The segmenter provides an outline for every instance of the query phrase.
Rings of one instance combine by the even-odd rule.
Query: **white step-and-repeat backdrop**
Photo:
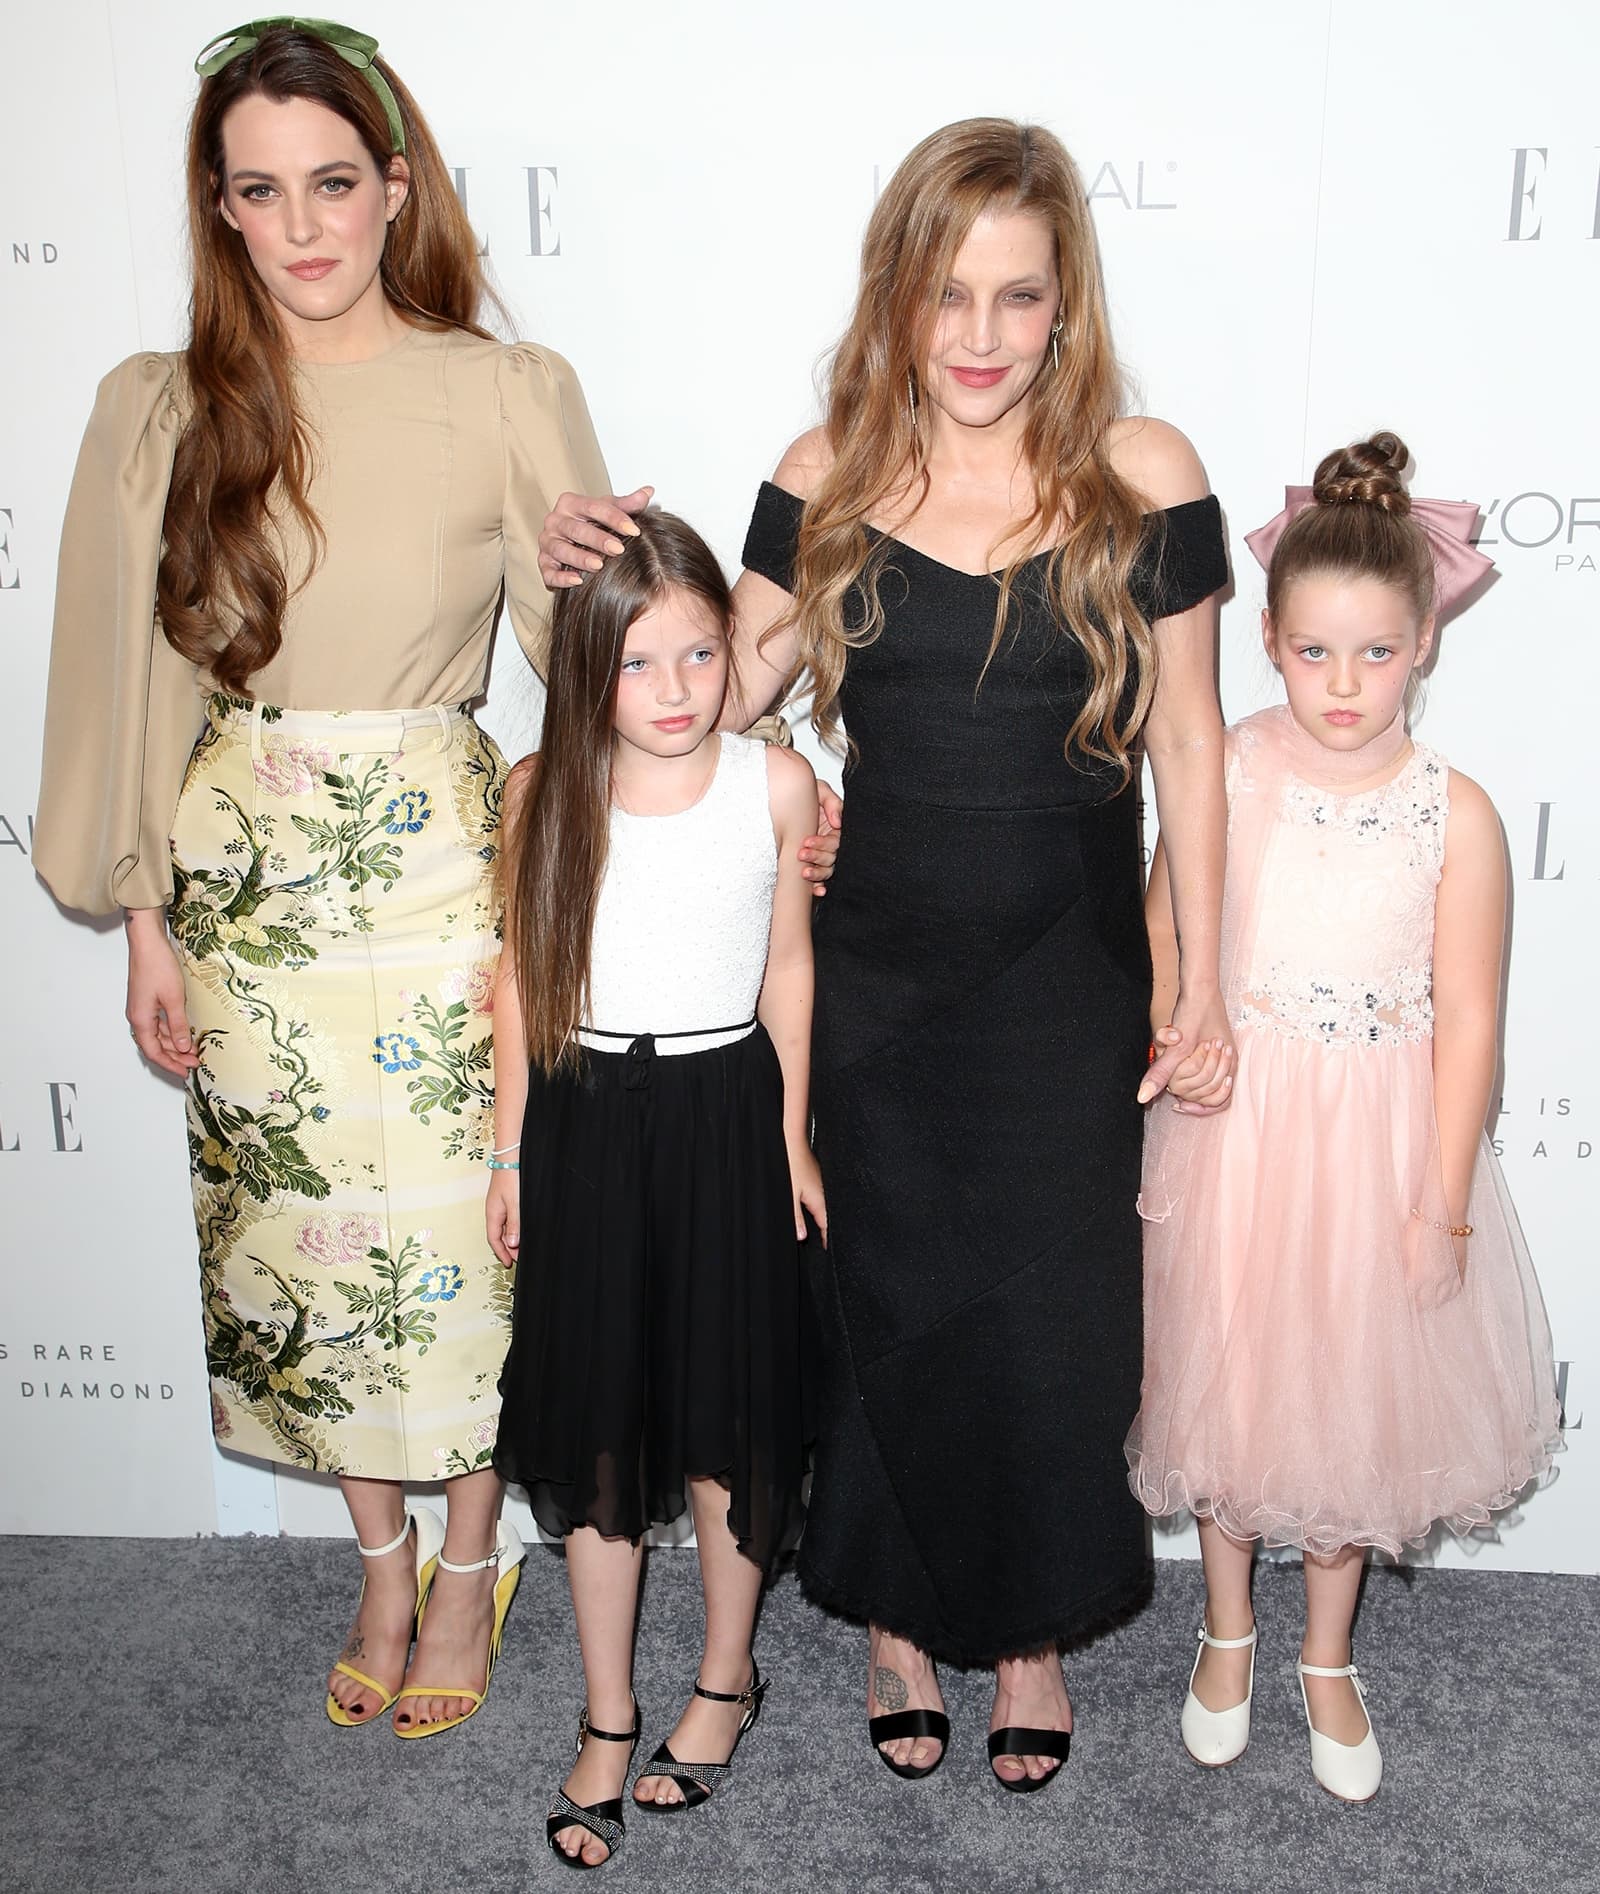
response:
[[[1222,683],[1230,717],[1255,709],[1273,690],[1256,636],[1261,580],[1241,541],[1330,445],[1383,425],[1413,444],[1420,492],[1478,499],[1500,579],[1446,634],[1421,731],[1494,795],[1510,844],[1515,908],[1498,1141],[1542,1277],[1557,1340],[1568,1444],[1558,1479],[1492,1539],[1439,1553],[1485,1566],[1600,1572],[1600,1288],[1594,1271],[1600,1040],[1584,979],[1600,923],[1593,722],[1600,695],[1600,395],[1593,344],[1600,252],[1600,152],[1593,101],[1600,23],[1590,6],[1419,0],[1387,8],[1152,0],[1137,8],[1030,0],[982,17],[948,0],[823,0],[784,9],[731,0],[618,1],[602,10],[527,0],[360,0],[360,15],[428,111],[522,334],[556,346],[577,365],[618,484],[651,481],[735,566],[754,486],[815,413],[814,369],[848,312],[861,231],[879,183],[921,134],[956,117],[999,112],[1044,122],[1074,151],[1094,203],[1118,339],[1138,405],[1173,420],[1198,444],[1228,515],[1236,581],[1222,618]],[[6,976],[0,984],[0,1424],[9,1443],[0,1530],[116,1534],[346,1530],[333,1487],[217,1453],[209,1439],[179,1093],[141,1066],[123,1027],[121,931],[62,914],[32,873],[31,833],[59,518],[96,380],[123,355],[181,343],[184,305],[180,154],[196,50],[231,19],[210,0],[61,0],[11,17],[0,72],[0,272],[5,320],[0,375],[0,865]],[[521,752],[538,700],[510,640],[503,641],[487,721]]]

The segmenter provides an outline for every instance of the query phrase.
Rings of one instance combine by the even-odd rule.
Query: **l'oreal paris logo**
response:
[[[1110,160],[1103,161],[1091,175],[1086,169],[1086,197],[1090,203],[1114,201],[1127,210],[1140,211],[1173,210],[1177,208],[1176,199],[1166,200],[1164,193],[1172,188],[1170,180],[1178,168],[1175,160],[1149,161],[1142,158],[1136,161],[1130,173],[1126,164],[1120,168]],[[1164,185],[1158,187],[1155,181],[1159,176],[1165,179]],[[1150,181],[1147,189],[1147,169]]]
[[[1178,169],[1177,160],[1106,160],[1081,166],[1080,173],[1085,182],[1085,195],[1090,204],[1113,203],[1128,211],[1170,211],[1178,208],[1176,198],[1169,195],[1173,189],[1172,180]],[[875,165],[873,169],[873,202],[881,195],[883,180],[882,167]]]
[[[1544,490],[1527,490],[1503,499],[1495,498],[1482,506],[1482,523],[1473,543],[1481,547],[1509,547],[1519,550],[1540,550],[1553,547],[1553,570],[1572,572],[1600,572],[1600,540],[1579,542],[1577,535],[1582,531],[1600,532],[1600,495],[1563,497]]]

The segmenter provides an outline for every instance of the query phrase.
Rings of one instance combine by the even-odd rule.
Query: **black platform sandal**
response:
[[[1071,1732],[1014,1726],[1009,1726],[990,1733],[987,1746],[991,1773],[999,1786],[1011,1793],[1026,1794],[1045,1788],[1059,1777],[1070,1750]],[[1047,1755],[1056,1759],[1057,1767],[1037,1778],[1024,1774],[1014,1781],[993,1771],[993,1762],[1001,1756]]]
[[[717,1703],[741,1704],[747,1707],[727,1762],[720,1764],[679,1762],[664,1740],[640,1771],[640,1777],[654,1775],[671,1777],[680,1784],[683,1800],[673,1803],[640,1802],[635,1798],[634,1806],[642,1812],[669,1814],[695,1808],[706,1802],[730,1772],[733,1756],[741,1739],[757,1719],[768,1684],[762,1678],[752,1656],[752,1680],[745,1692],[734,1694],[706,1691],[697,1679],[693,1694],[703,1699]]]
[[[939,1768],[948,1752],[951,1725],[945,1712],[915,1708],[869,1718],[869,1739],[886,1767],[899,1778],[910,1781],[926,1779]],[[919,1766],[897,1763],[885,1754],[880,1744],[905,1739],[931,1738],[941,1743],[940,1755],[930,1764]]]
[[[547,1842],[552,1852],[567,1866],[581,1870],[604,1867],[615,1857],[625,1836],[622,1794],[586,1807],[578,1805],[558,1788],[546,1824]],[[571,1856],[557,1844],[556,1837],[561,1830],[574,1826],[581,1827],[606,1845],[608,1852],[604,1860],[597,1863],[586,1862],[581,1852]],[[580,1714],[576,1751],[580,1754],[587,1738],[636,1745],[642,1733],[642,1715],[636,1703],[634,1728],[625,1734],[598,1729],[589,1723],[586,1705]]]

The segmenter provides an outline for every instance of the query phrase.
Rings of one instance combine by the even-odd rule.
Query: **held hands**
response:
[[[805,1241],[807,1233],[804,1211],[809,1211],[826,1249],[828,1237],[828,1220],[820,1167],[810,1146],[801,1141],[792,1139],[787,1142],[797,1242]]]
[[[1202,1040],[1171,1073],[1166,1088],[1176,1110],[1194,1115],[1205,1115],[1222,1109],[1230,1102],[1234,1048],[1218,1039]],[[1182,1036],[1174,1026],[1160,1029],[1155,1037],[1157,1046],[1182,1054]]]
[[[518,1260],[520,1239],[520,1173],[513,1171],[491,1171],[486,1200],[486,1230],[491,1249],[502,1264],[514,1268]]]
[[[185,1079],[200,1063],[187,1017],[182,970],[166,933],[165,913],[161,909],[131,910],[125,919],[129,956],[126,1018],[133,1038],[144,1057],[159,1068]]]
[[[644,486],[625,496],[582,496],[564,492],[546,518],[538,540],[540,576],[547,588],[554,590],[580,585],[586,573],[602,570],[605,558],[622,553],[625,539],[638,534],[630,516],[645,509],[655,489]]]
[[[1172,1096],[1174,1109],[1187,1115],[1214,1115],[1227,1107],[1231,1099],[1236,1055],[1225,1010],[1219,995],[1203,1006],[1186,1007],[1181,991],[1171,1023],[1155,1032],[1156,1056],[1136,1093],[1141,1105],[1165,1090]]]

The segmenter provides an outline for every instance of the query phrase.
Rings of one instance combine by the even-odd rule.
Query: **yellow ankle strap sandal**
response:
[[[494,1610],[482,1690],[453,1685],[406,1685],[393,1701],[433,1697],[456,1697],[469,1700],[470,1708],[457,1715],[426,1723],[407,1720],[403,1726],[397,1720],[394,1732],[403,1739],[415,1739],[433,1735],[458,1726],[477,1712],[485,1700],[501,1646],[505,1622],[521,1576],[525,1547],[517,1531],[503,1520],[498,1523],[496,1550],[481,1560],[465,1563],[454,1563],[440,1556],[437,1562],[440,1569],[462,1575],[495,1568],[497,1575],[493,1594]]]
[[[397,1551],[414,1533],[417,1568],[417,1594],[412,1631],[414,1637],[444,1542],[444,1525],[429,1508],[409,1509],[400,1533],[383,1547],[371,1548],[358,1544],[357,1548],[363,1558],[381,1558]],[[359,1727],[380,1717],[398,1700],[398,1692],[389,1692],[381,1683],[340,1659],[333,1670],[354,1680],[373,1695],[375,1706],[368,1712],[365,1700],[357,1706],[364,1714],[354,1715],[329,1692],[324,1706],[330,1721],[341,1727]],[[364,1599],[366,1584],[364,1577],[360,1596]]]

